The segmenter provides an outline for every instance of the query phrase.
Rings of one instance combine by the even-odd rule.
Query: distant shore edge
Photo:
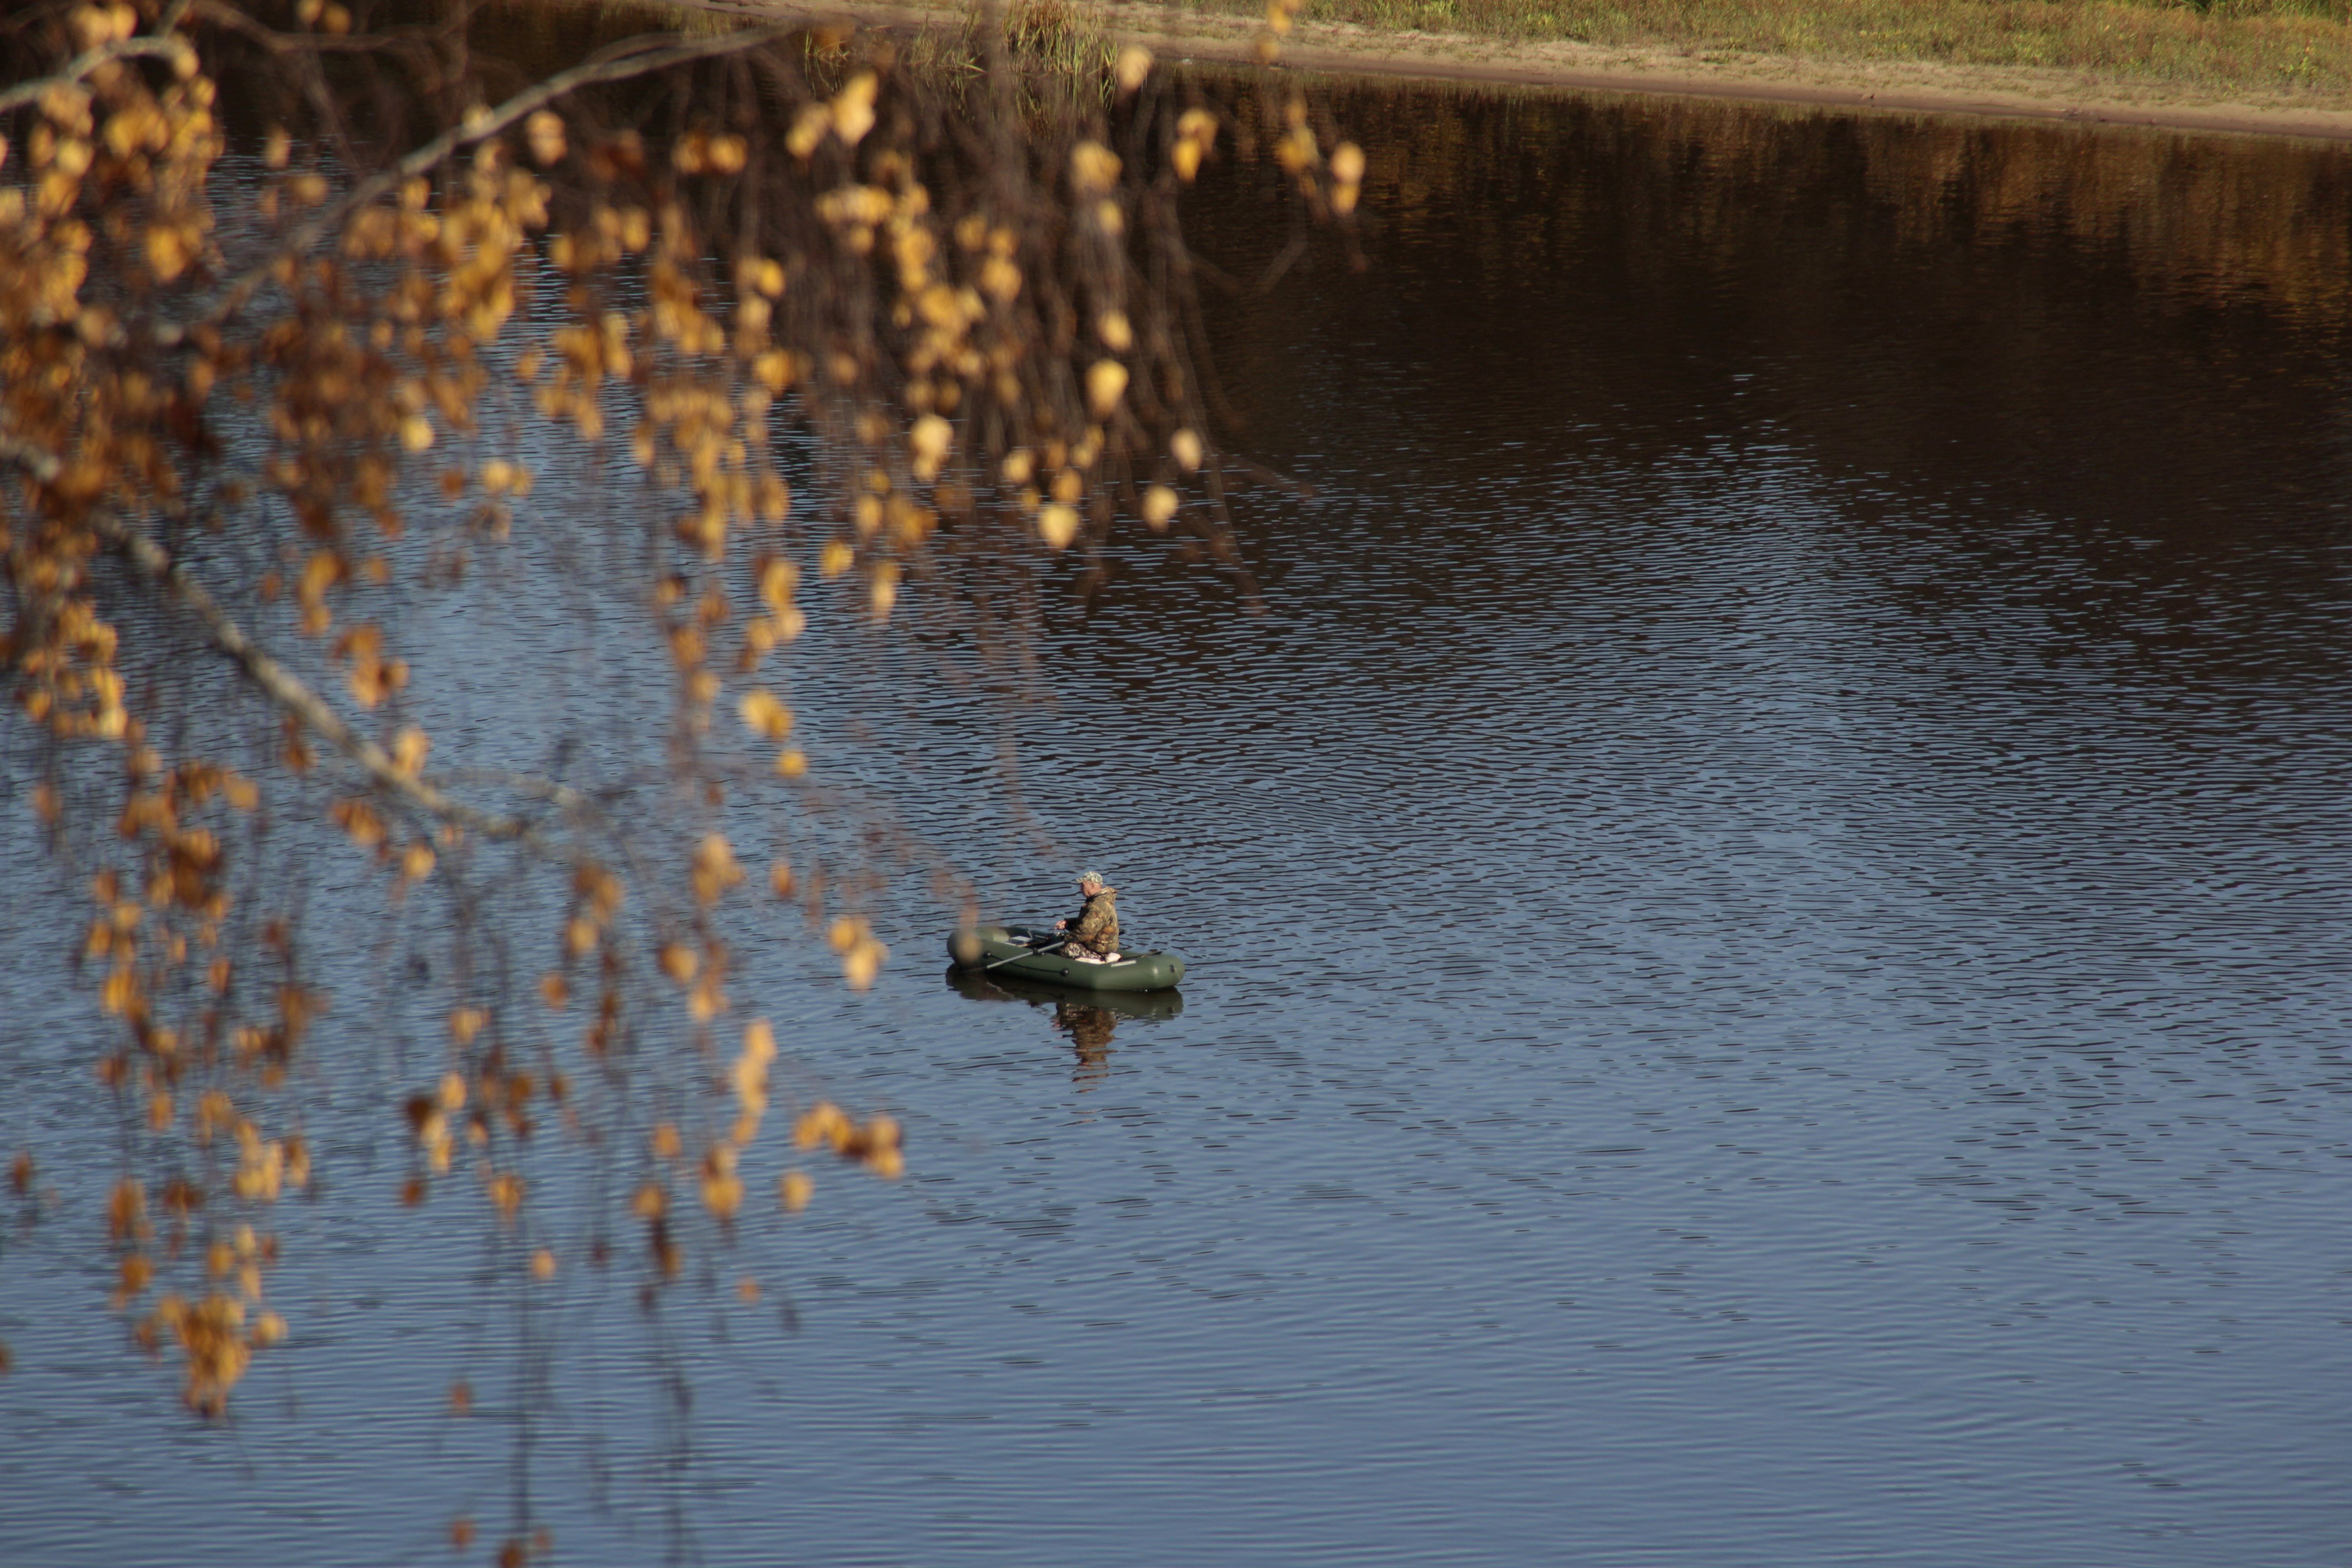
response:
[[[2053,85],[2042,79],[2065,73],[1981,67],[1942,67],[1889,62],[1818,62],[1782,57],[1685,58],[1667,52],[1544,46],[1519,49],[1479,39],[1431,35],[1365,35],[1360,39],[1333,40],[1337,28],[1311,28],[1303,23],[1283,47],[1276,64],[1291,70],[1451,82],[1703,98],[1782,105],[2139,127],[2234,135],[2285,136],[2352,142],[2352,108],[2213,101],[2145,83],[2092,80]],[[1252,39],[1207,34],[1159,35],[1123,26],[1119,34],[1143,43],[1170,61],[1253,62]]]
[[[1288,71],[1442,82],[1700,98],[1790,106],[2145,128],[2219,134],[2352,141],[2352,94],[2230,95],[2228,89],[2056,68],[1692,51],[1664,46],[1606,46],[1372,28],[1309,16],[1282,42],[1276,66]],[[1118,41],[1141,43],[1169,63],[1254,65],[1261,23],[1244,16],[1134,0],[1060,0]],[[693,8],[744,16],[797,13],[891,25],[932,21],[971,9],[960,5],[803,5],[791,0],[687,0]]]

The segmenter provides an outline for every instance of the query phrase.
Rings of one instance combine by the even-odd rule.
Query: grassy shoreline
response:
[[[2217,0],[2204,12],[2187,0],[1311,0],[1280,52],[1285,66],[1313,71],[2147,127],[2352,142],[2352,0]],[[1119,38],[1139,38],[1175,58],[1248,60],[1265,26],[1260,0],[1008,0],[1011,5],[1053,8]],[[1454,30],[1427,31],[1416,18],[1444,6]]]
[[[1283,66],[1306,71],[1568,88],[2352,141],[2352,0],[1307,0],[1280,47]],[[1165,58],[1238,63],[1254,60],[1265,29],[1265,0],[999,0],[995,8],[1013,30],[1059,37],[1073,58],[1107,61],[1119,41],[1145,41]],[[898,25],[972,21],[977,0],[570,0],[586,7],[700,16],[714,24],[796,13]]]
[[[1852,66],[1866,64],[2053,70],[2115,81],[2214,94],[2253,93],[2264,99],[2352,97],[2352,0],[2215,0],[2201,8],[2192,0],[1310,0],[1302,31],[1312,37],[1314,23],[1340,23],[1375,37],[1442,36],[1508,44],[1555,43],[1695,56],[1765,57]],[[1193,0],[1192,9],[1224,16],[1255,16],[1263,7],[1250,0]],[[1171,14],[1166,6],[1110,5],[1108,12]]]

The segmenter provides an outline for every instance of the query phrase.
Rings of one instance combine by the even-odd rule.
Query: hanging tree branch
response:
[[[499,134],[535,111],[584,87],[625,80],[680,65],[749,49],[789,37],[806,26],[803,19],[706,40],[678,43],[677,35],[663,35],[652,48],[644,37],[629,39],[585,63],[550,77],[489,110],[480,111],[357,185],[292,232],[266,260],[240,275],[196,321],[159,328],[155,339],[162,347],[175,347],[200,327],[217,326],[236,314],[287,260],[303,255],[337,230],[348,217],[409,180],[425,174],[459,151]]]
[[[810,773],[789,697],[823,721],[833,679],[857,731],[868,691],[828,656],[765,676],[761,663],[805,632],[803,581],[850,625],[934,612],[1005,669],[1027,658],[1044,584],[1098,584],[1096,552],[1115,528],[1199,533],[1223,557],[1223,471],[1203,439],[1215,383],[1175,204],[1233,120],[1196,82],[1155,85],[1147,50],[1077,64],[983,28],[980,85],[805,4],[723,37],[637,35],[504,95],[538,60],[478,59],[470,3],[441,8],[437,31],[281,31],[232,0],[173,0],[161,17],[73,0],[74,58],[0,93],[0,110],[37,115],[0,194],[0,608],[12,710],[53,743],[29,803],[60,846],[92,847],[89,924],[75,951],[114,1027],[99,1072],[142,1123],[108,1216],[121,1277],[112,1311],[156,1289],[134,1332],[182,1353],[189,1404],[218,1415],[253,1352],[284,1339],[255,1257],[223,1275],[206,1247],[158,1246],[140,1174],[173,1177],[174,1221],[232,1247],[310,1167],[286,1069],[328,999],[295,954],[351,883],[318,872],[320,814],[386,870],[419,940],[449,944],[436,979],[387,980],[386,1026],[443,1041],[401,1100],[413,1152],[402,1201],[470,1173],[539,1289],[555,1273],[567,1168],[529,1141],[575,1070],[598,1087],[561,1112],[593,1155],[595,1261],[621,1209],[643,1230],[646,1300],[678,1279],[687,1248],[732,1240],[769,1097],[774,1031],[729,992],[773,983],[740,956],[782,910],[820,921],[849,987],[871,986],[888,952],[868,920],[882,858],[916,837],[895,814],[838,803]],[[561,485],[572,429],[602,496],[606,417],[625,406],[650,504],[613,508],[605,589],[635,589],[649,644],[596,650],[618,736],[561,782],[484,766],[552,732],[566,758],[579,726],[567,670],[532,689],[517,666],[505,727],[450,726],[469,745],[423,771],[433,694],[401,700],[398,738],[366,717],[408,679],[373,621],[274,652],[257,634],[292,575],[305,639],[396,583],[454,589],[475,542],[541,527],[517,574],[577,566],[576,500],[520,508],[538,468]],[[217,684],[174,678],[180,612],[292,742],[247,773],[205,708]],[[1351,211],[1362,158],[1342,142],[1326,162],[1296,95],[1277,158],[1298,197],[1326,216]],[[815,1101],[794,1122],[793,1142],[891,1177],[903,1170],[896,1122]],[[232,454],[260,470],[216,547],[176,530]],[[479,416],[486,390],[509,370],[565,447]],[[222,160],[274,85],[290,107],[260,171]],[[552,1014],[583,1001],[577,1031],[521,1016],[515,953],[547,952],[537,992]],[[400,550],[404,507],[470,504],[427,552]],[[435,878],[434,844],[393,834],[517,847]],[[353,82],[383,110],[364,149],[340,141]],[[816,470],[794,498],[779,417],[804,429]],[[642,770],[657,740],[664,654],[676,681],[657,792]],[[752,907],[730,833],[767,864],[772,904]],[[236,1154],[184,1180],[174,1163],[191,1136]],[[315,752],[341,789],[325,813],[298,777]],[[783,1213],[808,1202],[809,1178],[792,1170],[777,1189]],[[715,1079],[719,1028],[734,1021],[743,1045]],[[479,658],[535,626],[486,626]],[[824,65],[803,69],[794,43],[824,38]],[[514,129],[540,172],[499,156]],[[428,460],[436,422],[466,445]],[[419,125],[406,107],[421,94],[447,117]],[[220,264],[219,234],[260,263]],[[711,737],[730,707],[744,736]]]
[[[532,824],[519,818],[490,814],[455,799],[425,779],[404,768],[383,746],[352,730],[315,689],[257,643],[185,565],[141,529],[104,509],[93,509],[86,519],[92,531],[143,579],[163,589],[195,616],[215,648],[228,658],[253,686],[315,736],[358,766],[377,785],[421,813],[488,838],[520,842],[547,853],[555,850]],[[54,483],[64,468],[57,458],[8,437],[0,436],[0,454],[38,483]],[[566,812],[586,808],[590,803],[577,792],[548,781],[538,793]]]
[[[140,58],[153,58],[194,62],[194,50],[185,40],[175,36],[152,36],[116,40],[91,47],[67,62],[56,73],[0,90],[0,114],[39,101],[46,94],[62,86],[78,86],[80,80],[109,61]]]

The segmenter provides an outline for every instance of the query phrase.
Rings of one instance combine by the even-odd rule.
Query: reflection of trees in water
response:
[[[1366,270],[1344,279],[1300,271],[1219,324],[1224,384],[1264,454],[1310,477],[1409,471],[1409,492],[1435,503],[1473,493],[1555,518],[1596,489],[1655,489],[1772,453],[1823,479],[1866,531],[1926,497],[1939,521],[1958,497],[1981,519],[2061,520],[2047,581],[2100,578],[2152,536],[2210,551],[2237,517],[2302,518],[2315,540],[2338,526],[2325,508],[2347,483],[2344,445],[2317,434],[2344,409],[2340,344],[2352,321],[2352,157],[2322,143],[1626,98],[1423,88],[1342,91],[1334,103],[1368,134]],[[1378,560],[1414,546],[1415,508],[1339,506],[1245,516],[1243,547],[1270,560],[1312,538]],[[1259,276],[1280,244],[1223,184],[1189,235],[1227,273]],[[1417,556],[1413,593],[1441,600],[1494,587],[1497,552]],[[2271,582],[2290,594],[2313,574],[2283,554]],[[1962,548],[1985,548],[1990,529],[1949,529]],[[1310,421],[1335,405],[1349,412],[1337,434]],[[1369,619],[1390,616],[1378,595],[1353,599]],[[2239,551],[2229,569],[2270,571]]]
[[[1116,1026],[1116,1016],[1107,1007],[1069,1000],[1056,1002],[1052,1020],[1054,1028],[1069,1036],[1077,1058],[1072,1081],[1082,1090],[1090,1089],[1108,1077],[1109,1050]]]
[[[1449,242],[1487,260],[1530,268],[1549,258],[1564,237],[1602,222],[1616,244],[1646,250],[1664,243],[1737,253],[1799,238],[1832,247],[1861,227],[1920,246],[2011,235],[2113,252],[2143,283],[2220,301],[2255,289],[2271,302],[2341,319],[2352,252],[2352,162],[2331,144],[2123,128],[2088,128],[1678,100],[1639,100],[1435,87],[1403,90],[1385,87],[1334,95],[1335,111],[1367,130],[1367,202],[1393,231],[1444,225]]]

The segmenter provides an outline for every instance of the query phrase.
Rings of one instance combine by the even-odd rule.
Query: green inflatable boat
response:
[[[1091,963],[1066,957],[1058,950],[1065,934],[1049,929],[1017,926],[985,926],[961,929],[949,938],[949,953],[958,967],[1017,979],[1090,991],[1142,993],[1177,986],[1186,971],[1185,960],[1174,952],[1121,952],[1117,963]]]
[[[1033,1007],[1072,1008],[1097,1008],[1119,1019],[1167,1020],[1181,1016],[1185,1004],[1181,991],[1172,988],[1148,992],[1078,992],[1066,985],[1012,978],[1008,968],[986,973],[975,968],[951,966],[943,973],[949,988],[971,1001],[1001,1004],[1019,1002]]]

